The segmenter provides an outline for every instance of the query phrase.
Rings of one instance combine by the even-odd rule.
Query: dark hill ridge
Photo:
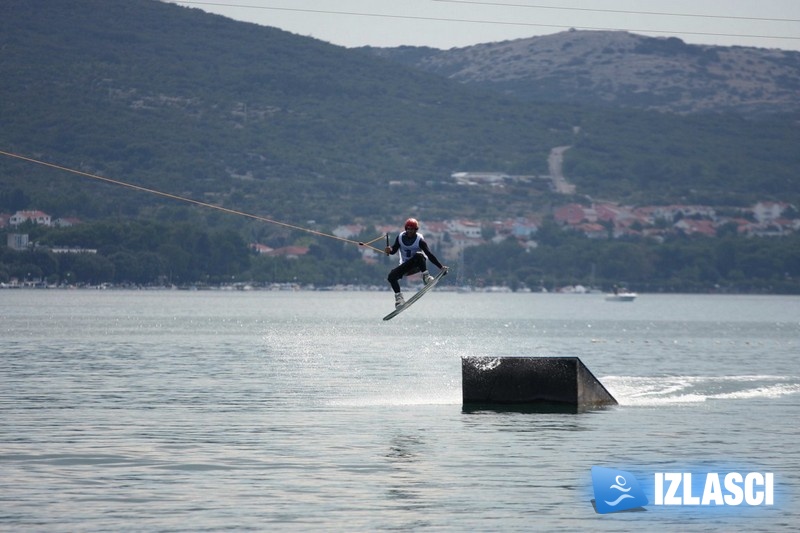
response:
[[[465,217],[486,220],[543,211],[564,197],[520,183],[502,190],[458,186],[450,177],[454,171],[480,171],[529,176],[547,174],[547,157],[553,147],[572,145],[565,155],[564,170],[579,193],[633,203],[674,202],[752,203],[762,199],[795,199],[798,195],[797,125],[790,115],[746,120],[738,116],[686,117],[629,109],[525,102],[355,50],[154,0],[28,0],[3,10],[0,26],[0,148],[188,197],[291,222],[349,223],[357,219],[400,220],[413,213],[424,219]],[[0,190],[28,196],[31,206],[57,216],[97,217],[151,215],[155,199],[0,158]]]
[[[366,54],[272,28],[238,22],[195,9],[149,0],[32,0],[8,9],[0,21],[0,92],[0,114],[8,126],[0,129],[0,140],[6,148],[122,178],[134,176],[146,185],[273,214],[301,213],[309,218],[326,219],[330,212],[365,215],[387,206],[375,200],[392,194],[388,183],[402,179],[418,185],[447,178],[454,169],[482,167],[520,172],[544,169],[548,149],[569,139],[573,118],[544,107],[503,105],[500,98]],[[455,192],[434,191],[439,205],[446,198],[473,205]],[[334,206],[331,197],[347,207]]]
[[[427,48],[404,48],[371,49],[375,54],[411,65],[468,84],[474,84],[526,100],[624,106],[683,113],[696,112],[780,113],[800,110],[800,52],[756,48],[689,45],[677,38],[653,38],[625,32],[573,30],[546,36],[477,45],[443,51]]]

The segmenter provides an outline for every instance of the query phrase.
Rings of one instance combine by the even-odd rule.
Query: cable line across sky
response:
[[[757,34],[708,31],[598,26],[590,26],[567,23],[561,24],[551,24],[536,22],[478,19],[383,13],[341,10],[316,9],[219,2],[209,2],[197,0],[174,0],[176,4],[200,6],[233,8],[359,17],[367,17],[442,22],[562,29],[574,29],[600,31],[624,31],[642,33],[764,39],[800,40],[800,36],[761,33]],[[800,19],[787,19],[763,17],[749,17],[728,15],[694,14],[690,13],[625,10],[534,5],[505,3],[483,2],[476,0],[431,0],[435,3],[443,3],[552,10],[575,11],[598,13],[675,17],[763,22],[800,22]]]

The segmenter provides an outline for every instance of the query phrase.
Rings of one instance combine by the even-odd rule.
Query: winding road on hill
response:
[[[573,146],[560,146],[551,149],[548,160],[549,173],[552,179],[554,191],[561,194],[568,194],[570,195],[575,193],[575,185],[568,183],[563,174],[563,166],[564,152]]]

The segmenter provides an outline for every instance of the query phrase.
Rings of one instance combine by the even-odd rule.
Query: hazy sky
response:
[[[624,30],[651,36],[675,36],[689,43],[752,46],[800,51],[800,0],[463,0],[204,0],[192,1],[164,0],[235,19],[278,28],[343,46],[430,46],[444,49],[556,33],[571,28]]]

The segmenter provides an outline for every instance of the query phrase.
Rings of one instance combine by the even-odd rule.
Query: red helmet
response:
[[[404,227],[406,229],[414,229],[418,230],[419,228],[419,222],[414,218],[410,218],[406,220]]]

